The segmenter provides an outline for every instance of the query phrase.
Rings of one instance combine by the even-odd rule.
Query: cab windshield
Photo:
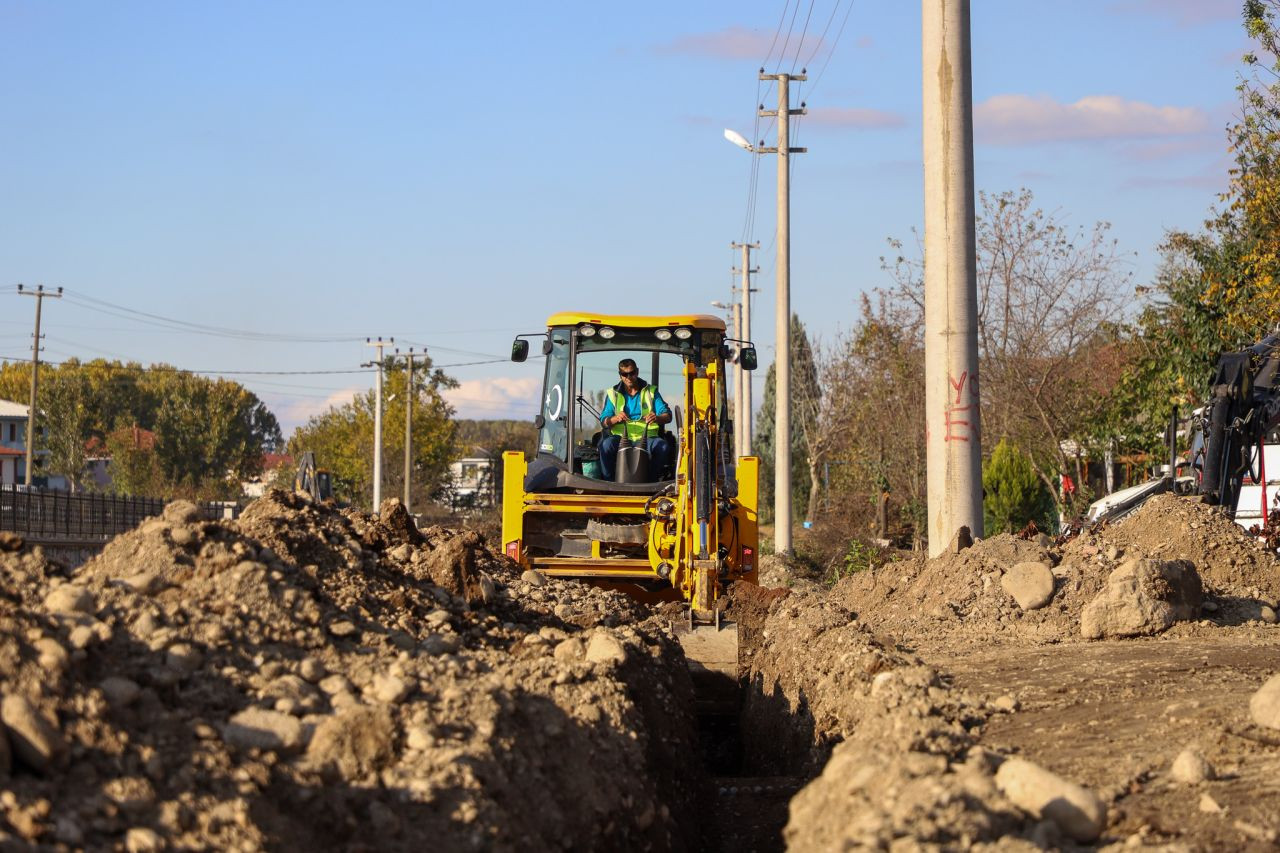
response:
[[[579,327],[550,329],[539,451],[571,464],[576,474],[585,459],[589,464],[602,431],[600,416],[605,409],[609,390],[620,384],[619,361],[629,358],[635,362],[641,378],[655,389],[676,418],[682,417],[684,406],[684,365],[691,362],[696,368],[718,363],[723,371],[720,349],[723,332],[693,329],[689,337],[682,340],[673,334],[666,340],[657,339],[653,329],[616,329],[613,338],[582,334]],[[719,382],[717,407],[723,427],[728,424],[726,417],[725,382]],[[674,420],[663,428],[673,434],[679,421]]]

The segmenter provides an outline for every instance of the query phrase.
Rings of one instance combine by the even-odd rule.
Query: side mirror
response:
[[[529,351],[529,341],[519,338],[513,341],[511,352],[511,360],[514,362],[523,362],[527,359]]]
[[[739,354],[739,362],[743,370],[754,371],[757,367],[757,353],[753,345],[742,349]]]
[[[534,417],[533,423],[536,429],[540,430],[544,427],[546,422],[543,414],[539,414]]]

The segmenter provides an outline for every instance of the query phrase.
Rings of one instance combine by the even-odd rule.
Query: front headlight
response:
[[[579,334],[583,337],[593,337],[596,333],[596,328],[593,326],[585,324],[579,327]]]
[[[666,341],[670,339],[672,335],[671,330],[666,328],[660,328],[655,330],[655,337],[661,341]]]
[[[613,328],[605,326],[600,328],[598,331],[599,336],[603,339],[608,340],[613,339],[616,333]]]
[[[674,333],[677,338],[681,340],[688,340],[692,335],[692,330],[687,327],[678,327]]]

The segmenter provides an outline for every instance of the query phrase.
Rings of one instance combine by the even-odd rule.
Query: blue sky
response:
[[[854,322],[859,293],[889,283],[878,262],[888,236],[908,239],[921,220],[919,3],[837,0],[619,4],[270,3],[0,2],[0,357],[29,353],[33,301],[13,295],[12,284],[63,286],[76,297],[45,304],[46,359],[110,356],[227,373],[263,396],[287,428],[373,382],[369,374],[265,375],[232,371],[357,370],[371,355],[362,338],[382,335],[429,352],[464,384],[453,398],[462,416],[526,418],[534,414],[540,365],[499,362],[515,332],[535,331],[554,310],[660,313],[703,311],[729,295],[732,240],[762,241],[754,326],[764,365],[772,358],[774,158],[761,161],[754,228],[746,228],[752,157],[722,140],[725,126],[753,135],[755,104],[774,100],[756,72],[809,68],[810,82],[797,91],[812,113],[800,122],[792,201],[792,307],[818,336],[828,339]],[[1072,3],[987,0],[973,4],[976,185],[993,192],[1025,186],[1071,224],[1109,221],[1139,283],[1151,276],[1165,230],[1198,228],[1226,183],[1225,138],[1243,49],[1238,0],[1082,0]],[[261,333],[248,340],[159,327],[89,300],[194,323]]]

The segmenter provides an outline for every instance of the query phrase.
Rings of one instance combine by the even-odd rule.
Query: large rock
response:
[[[223,731],[224,740],[230,745],[239,749],[256,749],[290,753],[302,745],[304,734],[301,724],[289,714],[258,708],[249,708],[231,717]]]
[[[1079,842],[1091,842],[1099,836],[1105,825],[1106,807],[1093,792],[1024,759],[1010,758],[1001,765],[995,776],[996,785],[1014,804],[1037,817],[1053,821],[1067,836]]]
[[[8,731],[10,742],[15,756],[33,770],[43,773],[66,751],[66,745],[61,733],[55,724],[45,717],[37,707],[25,697],[17,695],[8,695],[0,703],[0,718]]]
[[[307,762],[331,781],[360,779],[387,766],[394,757],[395,726],[390,710],[355,707],[325,719],[317,728],[307,750]]]
[[[1249,705],[1251,717],[1256,724],[1275,729],[1280,729],[1280,673],[1271,677],[1252,697]]]
[[[1023,562],[1015,565],[1002,576],[1000,581],[1002,589],[1014,598],[1020,608],[1024,611],[1036,610],[1044,606],[1051,600],[1054,590],[1054,576],[1049,567],[1040,562]]]
[[[1081,632],[1085,638],[1122,637],[1158,634],[1178,621],[1196,618],[1203,600],[1203,591],[1199,577],[1193,565],[1185,560],[1161,561],[1138,559],[1127,561],[1111,573],[1101,593],[1083,609],[1081,616]]]

